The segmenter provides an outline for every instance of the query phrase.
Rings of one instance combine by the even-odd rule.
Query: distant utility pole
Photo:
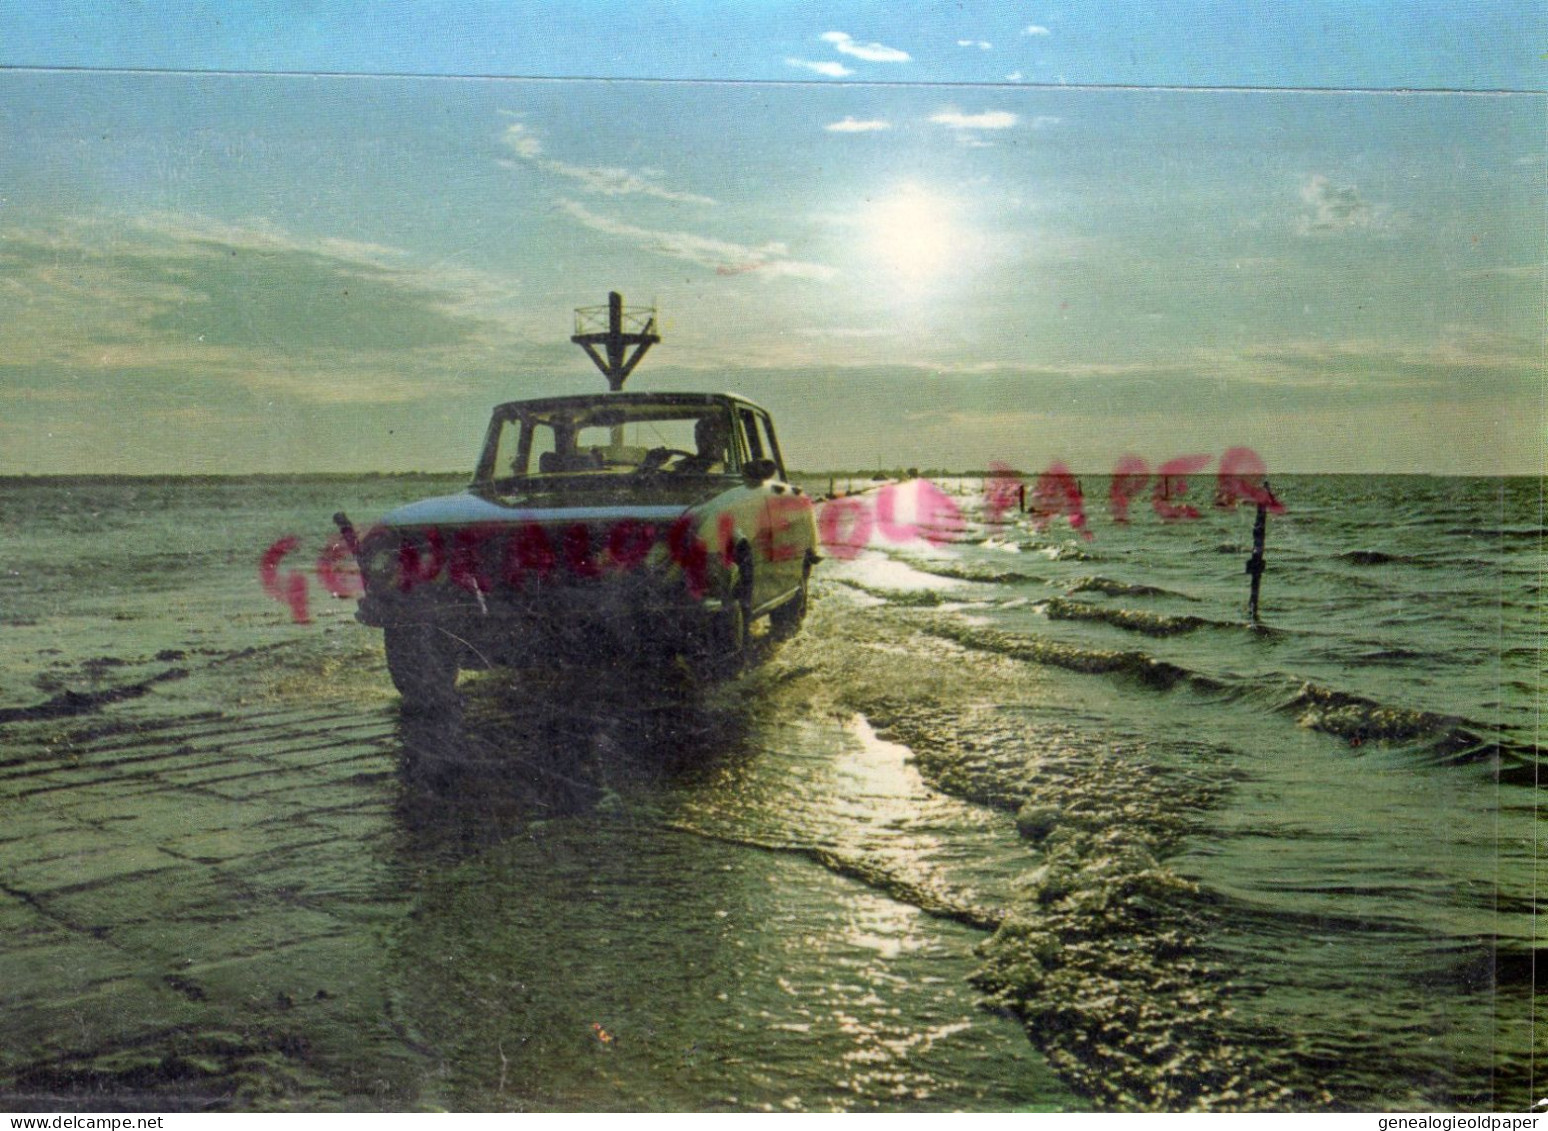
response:
[[[575,331],[570,340],[583,348],[607,379],[611,391],[619,391],[651,345],[661,341],[656,325],[655,307],[626,310],[623,305],[623,297],[617,292],[609,292],[607,307],[582,307],[575,310]],[[605,358],[598,350],[599,345],[605,350]],[[602,321],[604,309],[606,313],[605,329]],[[625,354],[631,346],[634,352]]]

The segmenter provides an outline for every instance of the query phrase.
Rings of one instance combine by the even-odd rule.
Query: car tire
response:
[[[770,622],[772,633],[779,639],[787,639],[797,632],[805,619],[808,609],[811,564],[808,560],[803,566],[799,588],[796,596],[774,610],[770,614]]]
[[[390,625],[385,628],[384,637],[387,664],[392,681],[400,693],[403,709],[418,713],[442,713],[454,709],[458,703],[456,687],[458,665],[455,650],[442,632],[430,625]]]
[[[707,674],[717,678],[732,678],[741,672],[746,664],[750,646],[752,575],[752,565],[745,552],[739,552],[735,565],[735,573],[728,579],[726,595],[721,610],[714,615],[710,625],[705,659]]]

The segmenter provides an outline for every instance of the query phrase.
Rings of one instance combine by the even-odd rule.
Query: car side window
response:
[[[553,454],[556,450],[556,439],[553,430],[546,426],[539,425],[530,430],[529,449],[518,473],[530,474],[552,468],[554,461]]]
[[[778,468],[780,478],[784,480],[786,473],[770,419],[765,415],[758,413],[757,418],[761,441],[766,457],[772,459]]]
[[[740,409],[738,415],[741,425],[741,430],[745,438],[751,460],[757,460],[765,457],[761,436],[758,431],[755,415],[750,409]]]
[[[519,419],[507,419],[498,422],[493,439],[492,463],[488,466],[487,473],[496,480],[524,473],[526,447],[530,444],[530,434]]]

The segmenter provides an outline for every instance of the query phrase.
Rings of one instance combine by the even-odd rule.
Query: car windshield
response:
[[[482,469],[486,479],[504,488],[556,477],[603,479],[620,477],[718,475],[734,471],[737,463],[730,412],[723,404],[639,403],[528,408],[517,405],[498,423],[491,458],[487,457]]]

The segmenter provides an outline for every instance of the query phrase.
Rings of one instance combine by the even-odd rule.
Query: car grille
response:
[[[560,523],[393,530],[369,541],[361,550],[362,568],[372,595],[455,597],[459,591],[470,597],[512,598],[555,590],[642,584],[662,585],[663,580],[683,573],[672,563],[671,532],[658,525],[628,519],[607,523]]]

